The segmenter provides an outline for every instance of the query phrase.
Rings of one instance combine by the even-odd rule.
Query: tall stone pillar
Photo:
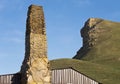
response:
[[[40,6],[31,5],[29,8],[27,18],[26,30],[25,47],[25,58],[22,65],[21,70],[22,77],[21,80],[22,84],[50,84],[50,74],[48,61],[47,54],[47,46],[46,35],[45,24],[44,17],[43,8]]]

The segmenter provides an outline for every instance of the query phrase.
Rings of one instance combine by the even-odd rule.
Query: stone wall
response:
[[[22,65],[21,69],[22,79],[22,84],[50,84],[50,75],[49,64],[47,56],[47,45],[46,36],[45,23],[44,19],[43,8],[40,6],[31,5],[29,8],[28,13],[26,28],[25,49],[25,58]]]

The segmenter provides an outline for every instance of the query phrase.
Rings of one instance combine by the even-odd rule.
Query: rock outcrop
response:
[[[83,57],[87,54],[87,51],[88,53],[90,49],[96,45],[98,40],[99,40],[99,36],[100,37],[102,33],[107,31],[107,29],[106,29],[101,26],[98,25],[102,23],[102,21],[105,21],[103,19],[95,18],[91,18],[86,21],[84,26],[81,30],[81,35],[83,39],[83,45],[77,53],[76,56],[72,57],[76,59],[81,59]]]
[[[92,76],[93,76],[102,82],[100,83],[103,84],[119,84],[120,80],[120,75],[118,71],[120,71],[120,22],[115,22],[107,20],[96,18],[92,18],[88,19],[84,26],[81,30],[81,35],[83,39],[83,45],[77,53],[77,54],[72,58],[77,59],[82,62],[84,63],[82,64],[75,64],[75,66],[82,69],[81,71],[86,71],[88,73],[89,71],[91,75]],[[93,72],[95,73],[91,74]],[[87,64],[89,65],[84,65]],[[100,75],[95,75],[98,74]],[[93,64],[95,65],[92,65]],[[85,67],[82,67],[83,66]],[[111,80],[113,81],[110,81]]]
[[[46,35],[45,24],[44,17],[43,8],[40,6],[31,5],[29,8],[28,13],[26,28],[25,49],[25,58],[22,65],[21,70],[22,78],[21,80],[22,84],[50,84],[50,75],[49,64],[47,56],[47,46]]]

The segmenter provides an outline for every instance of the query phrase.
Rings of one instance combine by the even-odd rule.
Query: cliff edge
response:
[[[117,67],[120,66],[116,63],[120,63],[120,51],[119,53],[120,47],[120,23],[116,22],[114,22],[110,21],[97,18],[91,18],[86,21],[84,26],[81,30],[81,35],[83,39],[83,45],[77,53],[73,58],[74,59],[79,59],[87,61],[91,61],[92,62],[105,64],[112,65],[110,64],[117,66]]]

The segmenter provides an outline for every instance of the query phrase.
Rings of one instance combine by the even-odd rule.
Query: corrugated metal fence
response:
[[[12,74],[4,75],[0,75],[0,84],[22,84],[20,83],[21,75],[17,73],[18,74]]]
[[[101,84],[96,81],[88,77],[83,74],[78,72],[75,70],[71,68],[67,68],[69,69],[64,69],[52,70],[52,74],[51,81],[52,83],[50,84]],[[20,79],[21,81],[21,77],[20,73],[16,73],[18,74],[12,74],[4,75],[0,75],[0,84],[21,84]]]
[[[99,84],[99,83],[92,79],[76,71],[72,69],[61,69],[57,70],[52,70],[52,84]]]

